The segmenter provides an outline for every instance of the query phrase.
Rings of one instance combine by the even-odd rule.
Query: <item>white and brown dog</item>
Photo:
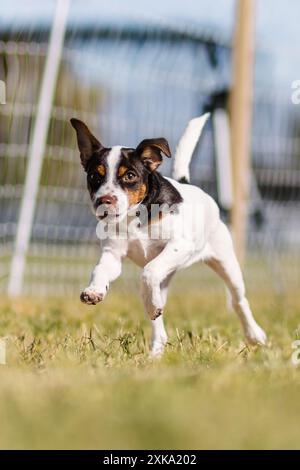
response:
[[[204,116],[191,120],[179,143],[176,152],[172,179],[163,177],[157,170],[162,161],[162,154],[171,158],[168,142],[163,138],[143,140],[135,149],[121,146],[105,147],[95,138],[84,123],[76,119],[71,119],[71,124],[76,130],[81,162],[87,175],[87,184],[96,216],[100,222],[102,238],[102,253],[99,261],[92,273],[90,284],[80,295],[83,303],[94,305],[103,300],[108,290],[109,284],[121,275],[122,261],[126,256],[142,268],[142,294],[146,311],[152,323],[152,355],[161,355],[168,339],[163,322],[163,311],[166,303],[168,286],[173,275],[179,270],[199,261],[203,261],[220,275],[225,282],[231,294],[233,306],[240,320],[247,340],[252,344],[266,344],[266,335],[254,319],[245,295],[245,289],[242,274],[234,251],[230,233],[220,218],[218,208],[213,199],[199,188],[189,184],[189,164],[195,147],[208,116]],[[108,227],[118,227],[114,232],[106,231]]]

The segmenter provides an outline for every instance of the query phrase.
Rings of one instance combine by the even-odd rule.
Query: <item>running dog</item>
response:
[[[227,228],[220,218],[218,206],[211,197],[199,188],[189,183],[189,164],[207,118],[207,114],[190,121],[176,149],[173,168],[173,179],[164,177],[157,171],[164,156],[171,157],[171,152],[166,138],[145,139],[135,148],[120,146],[104,147],[83,122],[75,118],[71,119],[71,123],[76,132],[81,162],[87,177],[87,185],[95,214],[99,222],[102,246],[102,253],[100,259],[92,273],[90,284],[81,294],[81,301],[90,305],[94,305],[104,300],[110,283],[120,276],[123,260],[126,256],[142,268],[141,282],[142,294],[146,312],[152,324],[152,342],[151,355],[156,356],[162,355],[167,339],[163,318],[169,283],[176,272],[199,261],[206,263],[224,280],[231,294],[232,305],[241,322],[246,339],[251,344],[266,344],[266,336],[263,330],[255,321],[245,294],[245,287],[240,267],[235,254],[231,237]]]

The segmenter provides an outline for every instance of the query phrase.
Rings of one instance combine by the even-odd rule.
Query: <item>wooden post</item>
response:
[[[233,49],[233,86],[230,101],[231,123],[231,133],[233,180],[233,189],[234,199],[231,216],[232,231],[236,251],[240,262],[243,262],[245,254],[246,243],[248,208],[248,203],[250,186],[251,148],[252,93],[254,48],[254,14],[255,0],[237,0],[237,5],[235,31]]]

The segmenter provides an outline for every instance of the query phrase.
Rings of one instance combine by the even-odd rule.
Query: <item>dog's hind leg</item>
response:
[[[149,318],[151,322],[152,328],[151,356],[156,357],[161,356],[164,350],[165,345],[167,342],[167,335],[164,324],[163,317],[163,307],[165,306],[167,299],[168,286],[173,275],[172,273],[161,283],[160,288],[160,293],[162,301],[161,309],[156,309],[152,302],[152,290],[151,286],[142,279],[141,290],[146,313]]]
[[[208,254],[204,261],[208,265],[224,280],[231,294],[233,308],[236,312],[241,322],[247,341],[251,344],[266,344],[267,337],[261,327],[257,324],[253,316],[247,299],[245,295],[245,287],[240,267],[235,254],[231,237],[227,227],[221,221],[216,230],[209,239],[209,245]]]

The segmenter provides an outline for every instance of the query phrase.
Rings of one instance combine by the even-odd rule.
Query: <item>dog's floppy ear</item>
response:
[[[86,125],[81,121],[77,119],[73,118],[70,121],[72,126],[76,130],[78,146],[80,153],[81,162],[84,168],[86,168],[87,163],[92,156],[94,152],[102,148],[102,145],[90,131]]]
[[[140,156],[141,159],[144,164],[150,171],[155,171],[162,161],[162,153],[168,157],[171,157],[171,153],[168,142],[165,138],[156,138],[154,139],[146,139],[141,142],[136,149],[136,151]]]

